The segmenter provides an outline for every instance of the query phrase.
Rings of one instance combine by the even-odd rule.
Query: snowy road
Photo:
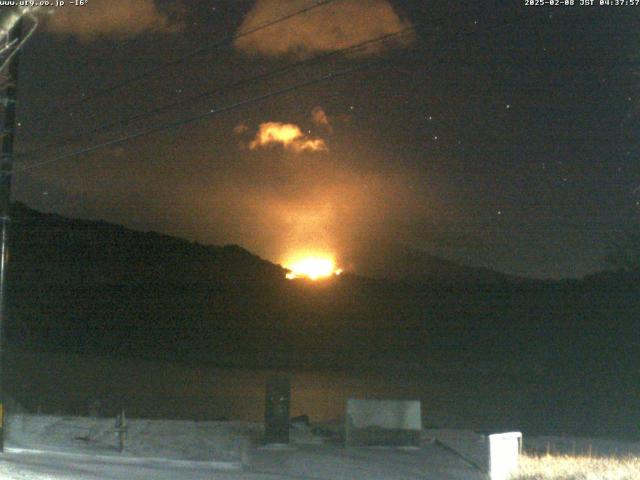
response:
[[[10,453],[2,455],[0,462],[0,479],[5,480],[95,480],[126,479],[132,480],[153,479],[163,480],[202,479],[213,479],[240,478],[236,475],[229,476],[211,469],[211,468],[176,466],[151,462],[144,464],[117,463],[112,461],[72,458],[39,454],[14,454]]]
[[[202,479],[232,480],[247,479],[258,480],[285,479],[334,480],[358,479],[377,480],[398,479],[448,480],[465,479],[472,480],[482,478],[479,473],[453,456],[431,445],[419,450],[379,449],[366,448],[358,449],[306,445],[284,450],[251,450],[251,463],[238,470],[222,470],[206,465],[202,462],[161,462],[155,461],[135,462],[75,456],[68,456],[39,453],[6,453],[0,457],[0,478],[10,480],[133,480],[144,479],[173,480]]]

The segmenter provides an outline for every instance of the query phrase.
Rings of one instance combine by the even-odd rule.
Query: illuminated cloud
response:
[[[159,11],[153,0],[90,0],[87,4],[81,7],[71,7],[57,8],[47,23],[48,30],[54,33],[72,35],[76,36],[82,41],[91,41],[104,36],[123,38],[137,35],[150,30],[166,33],[174,33],[180,30],[181,26],[170,20],[168,16]]]
[[[320,106],[315,106],[311,113],[312,115],[312,120],[315,125],[320,127],[324,127],[330,130],[332,129],[331,125],[329,121],[328,117],[325,112]]]
[[[250,56],[278,57],[283,56],[303,58],[320,53],[348,47],[403,30],[411,26],[410,22],[401,19],[387,0],[344,0],[332,3],[293,17],[285,21],[235,40],[234,45],[241,53]],[[245,32],[315,4],[313,0],[257,0],[254,6],[245,17],[238,31]],[[392,47],[406,46],[414,41],[413,35],[402,35],[384,42],[376,42],[352,54],[362,56],[371,55]]]
[[[307,137],[297,125],[277,122],[267,122],[261,124],[255,138],[250,142],[249,147],[251,150],[280,144],[286,149],[291,150],[297,153],[308,151],[309,152],[327,151],[328,150],[323,139]]]

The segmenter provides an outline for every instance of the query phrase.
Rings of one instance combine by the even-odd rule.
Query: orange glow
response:
[[[299,256],[289,262],[285,262],[285,267],[291,271],[286,275],[286,279],[307,278],[313,281],[326,278],[336,275],[340,275],[343,270],[336,268],[335,261],[330,256],[318,255],[310,255],[308,256]]]
[[[297,153],[306,152],[328,151],[324,140],[319,138],[315,139],[310,138],[303,133],[299,126],[292,124],[286,124],[278,122],[266,122],[261,124],[255,139],[248,146],[252,150],[277,144],[281,145],[286,149],[290,149]]]

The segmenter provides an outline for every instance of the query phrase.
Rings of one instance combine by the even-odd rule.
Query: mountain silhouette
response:
[[[637,283],[628,276],[611,273],[595,275],[581,281],[539,281],[502,274],[488,269],[467,267],[414,250],[399,250],[387,256],[395,271],[380,270],[380,278],[368,278],[349,273],[321,282],[285,279],[286,270],[259,257],[238,246],[207,246],[152,232],[139,232],[101,221],[76,220],[37,212],[17,202],[13,207],[8,289],[8,339],[23,348],[88,353],[118,354],[206,362],[222,365],[327,366],[374,365],[389,360],[419,364],[425,359],[437,357],[456,362],[481,361],[512,365],[521,362],[562,362],[567,367],[607,356],[601,347],[603,339],[632,347],[627,333],[637,326]]]

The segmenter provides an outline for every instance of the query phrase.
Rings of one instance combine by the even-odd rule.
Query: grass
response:
[[[511,480],[640,480],[640,457],[635,456],[621,457],[600,457],[557,455],[545,455],[541,456],[523,455],[520,458],[520,466],[519,473],[511,478]]]

